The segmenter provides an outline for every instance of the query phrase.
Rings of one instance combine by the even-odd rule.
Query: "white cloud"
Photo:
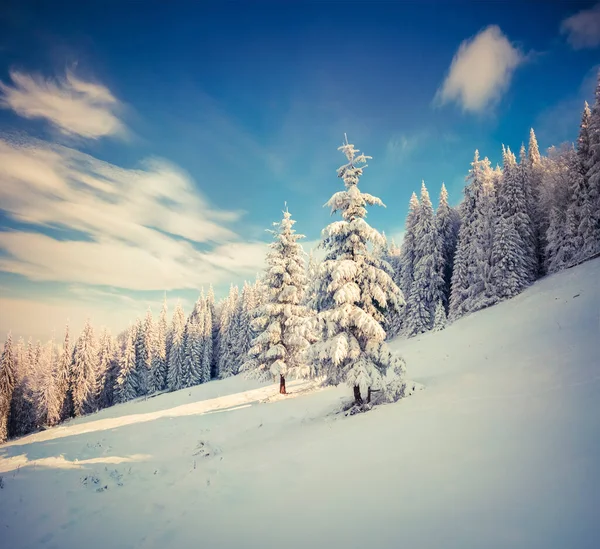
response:
[[[7,255],[0,257],[0,270],[23,275],[32,280],[71,282],[141,290],[164,290],[192,288],[231,280],[232,276],[254,276],[264,265],[265,245],[257,242],[244,243],[227,225],[239,218],[239,213],[216,209],[199,193],[189,176],[175,166],[160,160],[147,161],[144,169],[123,169],[66,147],[49,145],[38,141],[23,145],[0,140],[0,207],[15,220],[39,226],[67,230],[60,239],[33,230],[0,232],[0,247]],[[72,236],[74,231],[84,234],[86,238]]]
[[[448,74],[442,86],[437,92],[434,101],[442,104],[454,101],[463,107],[463,111],[480,112],[497,102],[508,88],[515,69],[527,59],[520,50],[507,39],[498,26],[492,25],[483,30],[473,37],[462,42],[452,61]]]
[[[394,163],[401,163],[407,160],[416,150],[418,146],[425,142],[429,135],[429,132],[425,131],[421,131],[411,134],[403,133],[393,135],[389,140],[386,147],[386,159]]]
[[[593,7],[589,9],[581,11],[567,18],[561,22],[560,30],[561,34],[566,34],[568,43],[575,49],[594,48],[600,46],[600,2]]]
[[[14,111],[21,116],[31,119],[45,119],[58,129],[62,134],[92,139],[113,135],[123,134],[126,129],[115,113],[121,105],[108,89],[100,84],[83,81],[68,71],[63,79],[54,80],[45,78],[40,75],[32,75],[12,70],[9,75],[13,83],[7,84],[0,82],[0,105]]]

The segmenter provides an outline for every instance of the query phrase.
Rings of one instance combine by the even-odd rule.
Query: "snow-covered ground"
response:
[[[307,383],[291,384],[292,396],[276,397],[277,387],[234,378],[115,407],[0,447],[0,548],[13,549],[46,547],[59,549],[156,548],[324,548],[589,549],[600,547],[600,259],[544,279],[513,300],[462,319],[442,332],[391,344],[407,359],[409,377],[426,385],[426,389],[398,403],[352,417],[332,414],[351,393],[346,387],[313,391]]]

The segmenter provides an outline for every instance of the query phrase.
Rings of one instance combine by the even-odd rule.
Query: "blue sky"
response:
[[[234,283],[253,278],[262,265],[270,222],[280,219],[285,200],[310,248],[331,218],[322,204],[341,186],[334,171],[344,160],[337,150],[346,131],[351,142],[372,157],[360,187],[381,197],[388,208],[370,210],[369,222],[389,235],[400,237],[409,198],[424,178],[435,203],[443,180],[453,203],[458,203],[474,149],[499,163],[502,142],[516,150],[534,126],[542,149],[575,138],[584,99],[591,100],[600,58],[600,6],[590,2],[537,3],[505,2],[270,2],[171,3],[65,2],[38,4],[20,1],[0,7],[0,331],[45,338],[61,329],[68,316],[77,329],[86,317],[117,332],[150,305],[155,312],[165,290],[171,303],[180,298],[188,311],[202,286],[213,284],[219,298]]]

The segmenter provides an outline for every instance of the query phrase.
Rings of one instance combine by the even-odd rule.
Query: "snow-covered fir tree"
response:
[[[386,243],[385,247],[382,251],[382,260],[389,265],[390,269],[389,273],[396,285],[400,288],[402,281],[401,251],[392,238],[391,243]],[[392,308],[388,307],[383,311],[384,315],[384,328],[386,332],[386,338],[390,339],[396,336],[401,332],[405,307],[397,308]]]
[[[33,371],[35,366],[35,355],[32,341],[30,337],[26,347],[21,351],[19,361],[15,366],[15,387],[12,395],[11,408],[9,416],[9,435],[13,437],[25,435],[35,428],[36,415],[35,414],[35,405],[32,384]]]
[[[70,389],[73,399],[74,415],[79,416],[94,409],[95,401],[96,374],[98,361],[98,356],[93,329],[88,318],[86,322],[82,333],[78,339],[74,349],[72,366],[71,367]]]
[[[533,128],[531,128],[530,133],[527,152],[527,162],[525,166],[525,175],[528,180],[528,185],[529,213],[531,217],[533,228],[534,246],[537,268],[536,277],[544,273],[544,251],[546,244],[545,237],[549,223],[549,209],[547,205],[547,194],[543,184],[545,170],[543,160],[539,150],[537,139]]]
[[[56,425],[60,420],[60,406],[62,400],[57,392],[56,374],[57,362],[57,352],[53,339],[41,347],[41,352],[37,366],[34,395],[36,411],[36,425],[39,427]]]
[[[413,275],[415,263],[415,228],[418,221],[420,206],[416,193],[413,192],[409,204],[409,211],[406,219],[404,236],[401,251],[401,260],[402,268],[400,289],[403,293],[404,298],[408,300],[410,296],[410,292],[413,279]]]
[[[526,198],[520,177],[519,168],[514,155],[509,149],[505,149],[503,156],[504,163],[502,183],[498,195],[498,220],[494,237],[499,242],[495,246],[492,254],[495,295],[498,299],[513,297],[522,291],[531,281],[531,221],[527,207]]]
[[[177,390],[181,387],[183,366],[185,355],[185,326],[186,322],[184,312],[179,302],[175,309],[172,321],[169,353],[168,358],[167,387],[169,391],[173,391]]]
[[[458,238],[458,233],[460,226],[460,217],[457,211],[448,204],[448,193],[444,184],[442,184],[438,206],[436,212],[436,221],[437,231],[439,236],[442,255],[442,262],[440,266],[440,271],[444,281],[444,292],[443,305],[448,310],[454,259]]]
[[[138,320],[135,345],[136,355],[136,370],[138,377],[138,390],[140,396],[147,395],[151,385],[150,380],[152,369],[152,353],[154,346],[154,325],[151,310],[148,308],[144,321]]]
[[[385,270],[381,260],[373,256],[370,246],[383,245],[382,236],[365,221],[367,205],[383,205],[381,199],[359,191],[358,184],[368,157],[356,150],[347,140],[339,149],[346,155],[348,162],[338,169],[338,176],[344,180],[345,190],[335,193],[327,203],[332,213],[341,212],[342,220],[331,224],[323,230],[322,246],[327,254],[320,266],[320,292],[317,307],[322,339],[314,345],[320,365],[320,370],[325,376],[325,383],[332,384],[345,383],[352,387],[356,404],[363,404],[363,394],[368,396],[370,389],[382,389],[387,369],[393,367],[400,378],[405,367],[403,360],[392,355],[385,344],[385,331],[381,325],[385,308],[404,304],[402,293]]]
[[[445,308],[441,300],[437,303],[435,311],[433,327],[433,331],[440,331],[444,329],[446,325],[447,317]]]
[[[591,207],[592,217],[591,237],[590,240],[593,243],[592,254],[600,253],[600,72],[599,70],[597,84],[595,92],[595,100],[590,113],[588,130],[589,138],[589,155],[586,163],[589,192],[589,198]]]
[[[496,193],[497,173],[492,169],[486,157],[481,163],[481,171],[473,188],[475,196],[475,209],[473,213],[471,224],[471,238],[468,256],[469,287],[467,291],[467,298],[463,306],[467,311],[472,312],[485,308],[494,304],[497,300],[492,279],[492,270],[493,266],[492,253],[495,228],[497,219],[496,202]]]
[[[107,364],[106,370],[103,378],[101,387],[99,388],[98,405],[99,409],[105,408],[111,406],[116,402],[115,397],[115,387],[120,371],[120,355],[118,341],[107,331],[104,353],[106,354]]]
[[[166,387],[167,373],[167,331],[168,333],[167,321],[168,309],[165,295],[160,316],[156,327],[154,343],[154,350],[152,354],[151,367],[151,374],[149,382],[149,389],[150,393],[155,393],[159,391],[163,391]]]
[[[111,367],[113,364],[113,354],[114,350],[110,333],[105,327],[101,333],[98,344],[98,369],[96,375],[96,401],[98,409],[102,409],[108,406],[110,401],[110,393],[112,390],[111,377]]]
[[[211,307],[211,303],[210,294],[203,303],[203,311],[202,311],[204,319],[203,324],[203,329],[201,334],[202,340],[202,353],[199,377],[199,383],[204,383],[210,381],[211,377],[211,372],[213,361],[213,322],[212,311],[214,307]]]
[[[405,331],[407,335],[412,336],[429,331],[433,328],[435,309],[438,302],[444,300],[444,281],[442,274],[443,256],[432,205],[425,183],[423,181],[421,190],[420,211],[414,229],[414,259],[413,278],[408,299]]]
[[[4,344],[2,354],[0,360],[0,444],[6,441],[8,437],[8,423],[12,396],[15,385],[15,357],[12,338],[10,331]]]
[[[577,165],[581,175],[576,181],[580,188],[574,187],[572,191],[571,202],[574,217],[579,220],[575,247],[579,250],[576,257],[577,261],[582,261],[594,254],[598,245],[595,239],[595,229],[594,224],[595,214],[593,210],[592,197],[590,190],[588,173],[590,156],[590,135],[589,130],[591,115],[591,111],[587,102],[585,102],[577,143]]]
[[[306,351],[315,338],[312,332],[312,314],[304,304],[307,281],[304,260],[304,252],[299,241],[305,235],[298,234],[293,227],[295,223],[286,207],[281,223],[274,223],[273,238],[267,258],[268,267],[265,280],[268,293],[266,302],[262,305],[258,318],[254,319],[253,326],[259,334],[253,341],[249,354],[250,360],[244,363],[243,368],[249,375],[264,379],[278,376],[280,383],[280,393],[286,394],[286,378],[306,378],[314,376],[314,369],[305,355]]]
[[[472,284],[470,267],[472,258],[474,235],[474,222],[476,215],[477,198],[486,176],[486,172],[489,167],[489,163],[487,159],[480,160],[477,149],[467,178],[467,184],[464,189],[464,197],[459,209],[461,222],[455,255],[451,285],[449,312],[448,316],[451,321],[469,312],[468,305],[469,292]]]
[[[201,371],[201,365],[203,353],[203,346],[204,318],[202,312],[202,302],[203,298],[201,298],[196,305],[186,324],[184,339],[184,356],[183,367],[181,373],[180,382],[177,389],[186,388],[200,383]]]
[[[135,350],[136,330],[135,326],[130,326],[127,332],[127,336],[120,359],[120,369],[115,386],[115,401],[119,403],[124,403],[134,399],[139,395],[139,381],[136,369],[136,354]]]
[[[72,350],[70,341],[69,326],[67,323],[61,353],[58,362],[56,376],[56,381],[57,393],[60,400],[59,407],[59,413],[60,421],[63,421],[72,415],[73,403],[70,391],[70,385],[72,358]]]
[[[212,326],[212,345],[210,350],[211,354],[211,363],[210,378],[217,378],[217,371],[218,345],[219,331],[219,314],[218,316],[214,292],[212,285],[210,285],[207,297],[207,302],[209,307]]]
[[[236,360],[239,358],[236,348],[236,338],[235,327],[239,326],[239,311],[238,307],[239,293],[239,288],[232,284],[228,295],[221,307],[219,341],[218,374],[219,378],[224,378],[230,376],[234,373]]]
[[[507,299],[517,295],[523,288],[528,275],[526,262],[522,252],[523,244],[520,236],[511,217],[500,216],[497,221],[492,252],[493,269],[492,274],[495,295],[498,300]]]

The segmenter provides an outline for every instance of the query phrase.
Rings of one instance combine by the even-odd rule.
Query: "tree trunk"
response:
[[[363,403],[363,402],[359,386],[355,385],[354,388],[354,390],[355,404],[360,405],[364,404]]]
[[[371,396],[372,390],[371,392],[371,387],[369,387],[368,390],[367,403],[370,403],[371,401]]]
[[[280,394],[287,394],[286,391],[285,379],[283,375],[280,375]]]

